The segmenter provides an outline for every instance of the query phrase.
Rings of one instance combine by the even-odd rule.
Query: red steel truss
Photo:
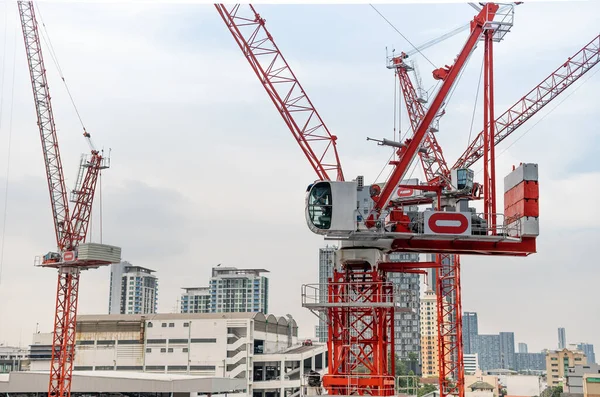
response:
[[[450,171],[444,158],[441,146],[437,142],[434,132],[430,129],[426,134],[423,140],[419,154],[426,180],[430,184],[434,184],[440,182],[440,176],[450,176]],[[400,87],[403,94],[412,129],[414,134],[425,115],[425,110],[422,104],[419,100],[415,89],[411,81],[406,68],[399,66],[396,70],[399,80]]]
[[[494,146],[499,143],[556,97],[593,67],[600,62],[600,34],[567,60],[564,63],[505,112],[494,121]],[[459,158],[452,168],[460,168],[469,167],[482,157],[484,152],[484,132],[482,131],[475,138],[466,150]]]
[[[69,211],[65,184],[50,96],[33,2],[29,1],[17,1],[18,5],[27,57],[37,116],[37,122],[40,134],[53,215],[57,246],[59,254],[69,251],[73,251],[85,240],[89,224],[95,190],[100,170],[106,168],[103,164],[103,158],[98,151],[92,150],[90,159],[85,165],[85,174],[81,185],[75,193],[75,206],[71,217]],[[58,268],[58,278],[52,352],[48,395],[52,397],[69,397],[71,392],[71,381],[75,348],[76,318],[80,267],[96,267],[109,264],[104,262],[84,263],[75,261],[65,265],[55,258],[50,262],[44,262],[43,266]],[[89,138],[89,134],[85,131],[84,136]]]
[[[328,284],[328,350],[330,355],[329,372],[323,378],[323,385],[331,395],[357,395],[390,396],[395,394],[394,381],[395,368],[394,351],[394,292],[392,284],[385,282],[385,277],[377,270],[349,268],[344,271],[335,271]]]
[[[257,13],[252,5],[239,5],[228,6],[221,4],[215,4],[216,8],[277,109],[318,176],[320,180],[331,180],[329,173],[335,171],[337,181],[343,181],[344,178],[336,146],[337,137],[331,134],[275,43],[271,35],[265,26],[265,20]]]
[[[439,266],[437,272],[437,311],[438,331],[439,365],[440,395],[445,396],[452,395],[464,397],[464,371],[462,337],[462,306],[460,274],[460,255],[437,254],[436,258]]]

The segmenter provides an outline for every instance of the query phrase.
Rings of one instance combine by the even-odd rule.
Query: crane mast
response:
[[[93,146],[91,153],[81,165],[82,177],[72,194],[75,203],[72,215],[69,210],[56,130],[40,40],[39,32],[32,1],[17,1],[18,6],[34,98],[37,120],[45,163],[46,175],[50,196],[58,252],[51,252],[44,256],[40,266],[58,269],[58,277],[55,307],[53,341],[48,392],[49,397],[69,397],[71,392],[71,384],[75,350],[76,322],[80,271],[120,261],[120,248],[101,244],[97,245],[84,254],[80,251],[80,245],[85,242],[91,214],[95,190],[100,171],[108,167],[108,162]],[[89,141],[90,135],[85,130],[84,135]]]

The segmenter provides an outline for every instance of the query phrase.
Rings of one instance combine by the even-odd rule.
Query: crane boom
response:
[[[37,123],[39,128],[46,169],[46,174],[50,195],[57,245],[60,252],[64,249],[61,245],[65,237],[70,234],[70,222],[67,196],[54,119],[46,75],[39,34],[32,1],[19,1],[18,5],[30,74],[37,116]]]
[[[307,158],[320,180],[331,180],[330,173],[336,173],[335,178],[339,181],[343,181],[344,177],[336,146],[337,137],[331,134],[302,87],[265,26],[265,22],[250,4],[242,7],[238,4],[228,8],[222,4],[215,4],[218,11],[252,68],[256,74]]]
[[[443,176],[450,175],[450,171],[445,160],[441,147],[438,143],[433,131],[429,130],[425,136],[419,155],[427,182],[431,183]],[[418,126],[425,116],[425,110],[422,104],[419,100],[415,88],[412,83],[406,69],[398,66],[397,71],[401,88],[405,101],[413,133],[417,131]]]
[[[494,121],[494,145],[498,144],[555,98],[563,92],[589,70],[600,62],[600,35],[598,35],[541,82]],[[470,167],[484,155],[484,134],[482,130],[475,138],[453,166],[454,169]]]
[[[436,95],[431,105],[423,117],[413,137],[407,145],[401,149],[399,159],[395,166],[393,171],[377,199],[369,218],[372,219],[379,216],[380,211],[386,208],[395,189],[404,176],[416,154],[434,118],[441,107],[445,99],[474,48],[484,29],[485,24],[493,19],[498,9],[498,5],[493,3],[487,3],[471,23],[471,32],[467,41],[463,48],[457,57],[454,64],[434,71],[434,77],[443,81],[442,85]]]

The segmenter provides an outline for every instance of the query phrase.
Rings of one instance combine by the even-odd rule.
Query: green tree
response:
[[[417,397],[421,397],[438,389],[437,388],[435,385],[429,384],[425,384],[417,390]]]

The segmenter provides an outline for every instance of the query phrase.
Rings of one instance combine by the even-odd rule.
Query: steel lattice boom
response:
[[[50,193],[56,236],[60,248],[60,244],[70,232],[69,211],[63,171],[60,155],[56,130],[42,52],[33,3],[29,1],[19,1],[18,5],[21,21],[34,98],[46,169],[47,180]]]
[[[494,145],[498,144],[560,94],[592,68],[600,62],[600,34],[580,50],[529,92],[510,108],[494,121]],[[482,131],[476,137],[465,151],[454,164],[453,168],[469,167],[484,155],[484,132]]]
[[[318,176],[319,180],[332,180],[330,173],[336,173],[335,178],[340,181],[344,180],[343,173],[337,151],[336,143],[337,137],[331,134],[318,113],[275,43],[271,35],[265,27],[265,20],[257,13],[252,5],[236,5],[228,7],[222,4],[216,4],[217,9],[252,68],[259,78],[262,84]]]
[[[52,397],[69,397],[71,392],[71,384],[75,345],[77,308],[80,270],[89,266],[95,267],[109,263],[100,261],[90,262],[76,260],[75,252],[81,242],[85,241],[91,214],[95,190],[100,170],[107,167],[98,151],[93,150],[87,162],[83,164],[85,174],[75,192],[75,206],[71,218],[69,211],[57,136],[45,68],[42,53],[39,32],[32,1],[17,1],[18,5],[30,74],[39,129],[40,133],[53,214],[58,253],[45,259],[43,266],[58,268],[58,277],[52,351],[48,395]],[[63,256],[66,251],[71,251],[69,257]],[[83,133],[89,140],[89,133]]]

